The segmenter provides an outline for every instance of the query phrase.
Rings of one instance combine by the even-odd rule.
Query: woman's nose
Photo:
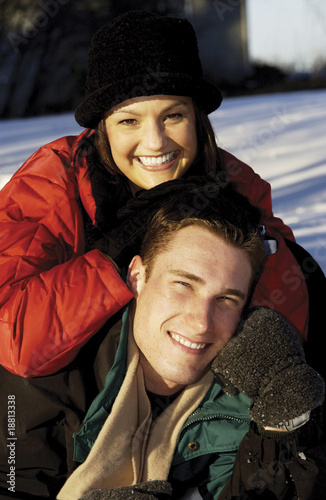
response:
[[[143,145],[146,149],[154,151],[162,151],[166,147],[168,140],[165,132],[164,125],[163,125],[156,121],[150,121],[145,127],[143,133],[143,137],[142,139]]]

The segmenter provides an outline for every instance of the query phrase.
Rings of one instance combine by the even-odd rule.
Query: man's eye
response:
[[[235,297],[229,296],[221,296],[217,298],[218,302],[223,303],[232,304],[236,305],[238,302],[238,301]]]
[[[186,287],[190,287],[190,284],[186,282],[182,281],[177,281],[176,283],[179,285]]]

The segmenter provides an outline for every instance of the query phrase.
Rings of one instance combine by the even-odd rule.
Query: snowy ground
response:
[[[211,115],[212,120],[220,145],[253,167],[263,178],[271,183],[272,187],[274,213],[285,221],[293,230],[298,242],[311,253],[326,273],[326,90],[317,90],[291,93],[225,99],[220,109]],[[39,118],[0,121],[0,188],[4,185],[19,166],[41,145],[61,136],[78,133],[81,129],[74,120],[73,113]]]

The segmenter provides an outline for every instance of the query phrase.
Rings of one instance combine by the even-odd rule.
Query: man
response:
[[[226,382],[233,368],[222,358],[213,364],[218,383],[210,369],[213,360],[217,360],[236,330],[265,258],[265,247],[259,230],[257,214],[245,200],[226,190],[195,215],[183,219],[181,206],[191,206],[194,193],[184,194],[165,204],[154,218],[145,237],[141,254],[134,257],[130,263],[127,281],[136,298],[124,317],[120,339],[125,351],[124,359],[114,364],[115,373],[91,407],[75,442],[75,456],[82,464],[70,477],[58,496],[59,500],[109,498],[168,498],[180,498],[194,487],[198,498],[218,498],[232,473],[236,452],[249,428],[250,418],[250,398],[244,395],[253,384],[250,376],[239,377],[247,380],[242,394],[234,390],[231,398],[221,390],[233,392]],[[263,319],[266,330],[275,320],[283,326],[273,325],[274,337],[290,339],[284,348],[286,357],[295,356],[296,377],[307,378],[294,393],[297,400],[288,402],[289,413],[279,400],[272,406],[266,419],[259,410],[259,404],[264,405],[264,395],[252,411],[262,423],[278,436],[284,431],[288,439],[289,432],[277,426],[284,420],[299,417],[298,427],[309,420],[309,411],[323,402],[323,381],[303,361],[300,349],[296,351],[292,344],[299,343],[279,316],[263,308],[256,320],[254,313],[250,318],[246,334]],[[282,357],[279,346],[267,346],[274,354],[271,373],[277,379],[276,357]],[[287,359],[282,365],[283,375],[288,373],[290,384],[294,375]],[[285,473],[275,480],[284,489],[286,485]],[[249,372],[251,360],[249,356],[241,361]],[[234,349],[242,359],[242,341]],[[307,480],[311,491],[317,474]],[[255,491],[262,481],[258,476],[254,485]],[[309,391],[314,395],[306,400]],[[258,354],[253,345],[254,357]],[[294,494],[290,485],[289,494]]]
[[[169,498],[173,487],[173,498],[179,498],[194,487],[201,498],[218,498],[224,486],[233,490],[242,483],[232,471],[237,469],[236,454],[246,435],[250,443],[276,441],[257,433],[256,427],[249,429],[252,414],[266,428],[299,417],[303,428],[313,425],[309,420],[309,411],[323,403],[323,387],[318,375],[303,362],[300,349],[295,351],[293,365],[302,384],[293,391],[293,374],[284,361],[281,372],[288,374],[288,383],[294,395],[269,407],[267,420],[259,410],[265,405],[264,384],[257,389],[251,377],[261,346],[255,347],[247,337],[252,329],[257,338],[276,335],[291,339],[280,351],[277,339],[268,344],[272,368],[268,373],[268,380],[277,380],[275,394],[284,393],[275,368],[276,360],[291,357],[293,339],[278,315],[276,327],[274,317],[252,315],[244,323],[229,356],[236,355],[236,362],[228,363],[228,347],[242,317],[265,258],[265,249],[259,226],[259,215],[244,198],[227,188],[216,192],[216,184],[211,192],[209,184],[174,195],[159,211],[146,233],[141,253],[133,258],[129,267],[127,282],[136,298],[122,314],[115,317],[63,372],[47,377],[26,381],[2,371],[8,395],[15,398],[16,414],[14,470],[10,471],[14,486],[6,495],[18,498],[55,498],[66,476],[70,476],[56,498],[65,499],[86,497],[95,498],[129,498],[131,484],[134,498]],[[318,472],[317,467],[307,482],[310,488],[315,485]],[[276,483],[286,485],[285,474],[276,473]],[[249,487],[262,488],[260,478],[254,478]],[[291,440],[286,429],[276,429],[287,434],[282,440],[286,447]],[[266,375],[261,367],[259,377],[253,376],[261,383]],[[234,367],[244,367],[244,374],[234,374]],[[261,318],[265,334],[258,336]],[[290,463],[297,463],[298,455],[293,454]],[[242,381],[245,385],[240,392],[235,390]],[[250,468],[244,480],[253,474]],[[300,436],[300,428],[292,435]],[[198,194],[202,203],[198,209]],[[273,453],[271,460],[279,460]],[[210,368],[213,361],[214,375]]]

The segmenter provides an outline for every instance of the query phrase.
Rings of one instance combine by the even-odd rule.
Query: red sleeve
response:
[[[251,204],[259,208],[262,214],[261,222],[265,227],[268,236],[277,240],[278,249],[276,253],[268,256],[264,269],[255,289],[251,306],[266,306],[279,312],[294,329],[301,341],[305,340],[308,334],[309,302],[308,292],[302,271],[295,258],[285,244],[284,239],[295,240],[291,229],[283,223],[281,219],[274,216],[272,209],[271,186],[252,170],[253,169],[227,152],[222,151],[222,156],[228,175],[228,180],[233,184],[235,189],[243,195],[247,197]]]
[[[259,207],[262,213],[262,218],[269,231],[274,231],[283,237],[294,241],[294,236],[292,231],[281,219],[274,216],[272,209],[271,187],[269,183],[264,180],[250,167],[226,151],[221,150],[223,161],[228,174],[230,182],[234,184],[236,190],[243,195],[247,197],[250,202],[253,206]]]
[[[131,300],[133,296],[109,260],[96,249],[83,255],[84,242],[83,223],[76,197],[76,187],[73,180],[73,176],[64,152],[60,155],[55,150],[43,148],[28,160],[1,192],[0,213],[0,328],[1,341],[0,363],[8,370],[24,377],[46,375],[55,372],[73,360],[81,346],[103,325],[108,318]]]

